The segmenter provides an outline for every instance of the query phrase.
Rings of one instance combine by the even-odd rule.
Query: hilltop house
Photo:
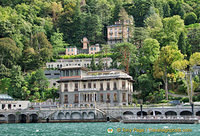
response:
[[[81,49],[76,48],[78,47],[70,47],[66,48],[66,55],[70,55],[85,54],[94,54],[100,51],[100,47],[99,44],[95,44],[95,45],[88,46],[89,42],[87,38],[85,36],[81,42],[83,43],[83,48]]]
[[[114,23],[116,24],[108,26],[107,27],[107,43],[110,45],[123,42],[128,42],[130,41],[131,33],[131,27],[133,24],[134,23],[130,20],[126,20],[122,21],[120,20]]]

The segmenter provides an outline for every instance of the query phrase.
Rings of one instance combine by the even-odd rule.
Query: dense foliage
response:
[[[0,92],[7,93],[19,99],[27,99],[32,100],[45,99],[50,97],[54,97],[55,89],[48,89],[47,85],[44,78],[44,74],[37,70],[43,68],[46,62],[58,58],[95,58],[99,58],[99,66],[92,65],[92,69],[103,69],[102,61],[102,57],[111,57],[114,61],[112,67],[125,69],[135,80],[134,87],[137,91],[143,92],[135,97],[145,99],[143,101],[158,102],[162,99],[156,99],[155,96],[163,98],[163,90],[159,89],[165,87],[165,91],[168,92],[167,90],[187,95],[187,79],[184,79],[176,65],[180,65],[187,60],[189,65],[190,60],[194,55],[197,60],[199,59],[197,52],[200,52],[200,15],[200,0],[46,0],[1,0],[0,3]],[[119,19],[127,18],[129,16],[133,19],[134,25],[130,27],[132,31],[130,43],[123,43],[110,47],[105,45],[107,38],[107,26],[112,24]],[[81,40],[83,37],[87,37],[91,45],[97,43],[104,44],[103,49],[101,54],[94,55],[88,55],[82,54],[75,56],[57,56],[64,52],[66,47],[70,45],[73,46],[82,47]],[[196,87],[194,91],[199,91],[199,80],[195,78],[194,83]],[[180,70],[191,71],[193,67],[189,68],[183,68]],[[200,65],[198,61],[193,61],[195,65]],[[38,80],[44,81],[38,86]],[[41,77],[41,79],[34,78],[35,75]],[[174,61],[180,61],[180,64],[176,63]],[[117,62],[122,64],[118,67]]]

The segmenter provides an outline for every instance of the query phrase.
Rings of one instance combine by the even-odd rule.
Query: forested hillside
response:
[[[112,57],[115,62],[121,62],[120,68],[124,69],[128,73],[135,79],[134,89],[143,92],[134,98],[141,98],[145,101],[152,102],[159,102],[164,99],[178,99],[168,96],[168,89],[171,93],[175,93],[187,95],[188,91],[188,80],[185,76],[183,71],[191,72],[193,66],[200,65],[200,0],[0,0],[0,89],[1,93],[7,93],[18,99],[41,100],[45,100],[49,98],[56,97],[56,89],[53,88],[49,89],[48,84],[42,70],[46,62],[58,58],[58,54],[64,51],[66,46],[73,46],[82,47],[81,39],[86,36],[92,44],[98,43],[101,44],[106,44],[107,38],[107,26],[115,23],[123,14],[119,13],[123,9],[134,21],[132,37],[130,43],[124,43],[118,44],[112,49],[108,51],[113,53]],[[200,96],[198,93],[199,89],[199,76],[193,77],[193,91],[197,93],[193,100],[200,100]],[[177,98],[184,100],[188,98]]]

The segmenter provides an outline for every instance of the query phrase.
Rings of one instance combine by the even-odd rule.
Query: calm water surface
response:
[[[32,136],[30,135],[37,136],[200,136],[200,124],[134,124],[112,123],[38,123],[32,124],[0,124],[0,136]],[[163,129],[167,130],[178,129],[182,131],[180,132],[154,132],[150,131],[153,129]],[[107,129],[113,130],[113,133],[108,133]],[[144,132],[132,132],[134,131],[138,130],[136,131],[143,131],[144,129]],[[184,131],[191,131],[189,132],[182,132]],[[125,132],[125,131],[129,131],[130,132]]]

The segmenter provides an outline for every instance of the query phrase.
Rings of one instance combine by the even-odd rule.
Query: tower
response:
[[[83,49],[87,49],[87,44],[89,43],[87,38],[85,36],[81,42],[83,43]]]

